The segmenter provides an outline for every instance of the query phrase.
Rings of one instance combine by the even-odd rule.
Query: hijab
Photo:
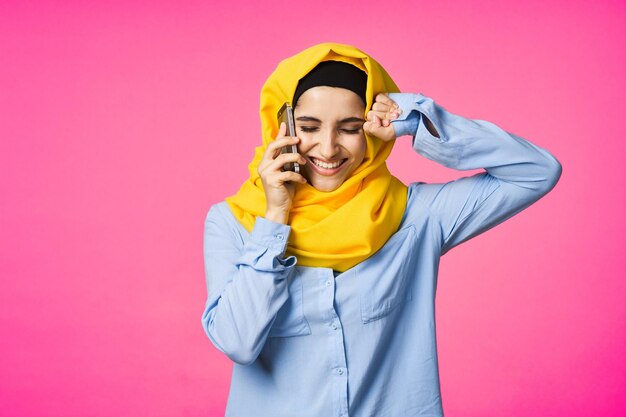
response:
[[[302,184],[297,183],[288,220],[291,229],[285,254],[295,256],[299,265],[303,266],[332,268],[337,271],[344,272],[371,256],[382,247],[391,235],[397,231],[406,207],[407,186],[389,172],[385,162],[393,147],[394,141],[387,142],[365,132],[367,145],[366,154],[362,162],[338,189],[328,192],[319,191],[308,183]],[[277,113],[283,103],[292,101],[300,80],[320,63],[326,61],[339,61],[353,65],[367,74],[366,97],[364,120],[378,93],[400,91],[383,67],[370,56],[353,46],[335,43],[322,43],[308,48],[281,61],[262,86],[260,101],[260,113],[262,133],[262,145],[256,147],[254,157],[249,166],[249,176],[235,195],[225,198],[234,216],[251,233],[258,216],[264,216],[266,209],[266,200],[262,182],[257,169],[269,143],[275,139],[279,129]]]

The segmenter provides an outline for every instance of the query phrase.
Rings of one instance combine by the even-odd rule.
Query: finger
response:
[[[283,136],[277,138],[277,139],[268,144],[264,157],[271,159],[275,158],[282,148],[288,145],[297,144],[300,140],[297,136],[291,137],[293,136]]]
[[[290,182],[307,183],[307,182],[306,178],[302,175],[298,173],[290,171],[284,171],[277,175],[277,180],[281,182],[281,183]]]
[[[301,174],[290,171],[282,171],[273,173],[266,178],[265,178],[264,182],[270,186],[279,187],[285,184],[290,182],[307,183],[306,178]]]
[[[368,121],[363,124],[363,129],[366,133],[373,134],[372,129],[372,122],[370,121]]]
[[[385,112],[373,110],[370,110],[365,116],[367,120],[372,121],[373,121],[374,114],[375,115],[382,119],[386,119],[393,120],[398,118],[398,113],[394,111],[392,112]]]
[[[375,114],[372,114],[369,121],[365,122],[364,125],[364,129],[371,133],[375,133],[380,126],[381,128],[380,120],[382,119],[378,118]]]
[[[257,173],[261,173],[277,156],[281,154],[282,148],[288,145],[297,144],[301,140],[297,137],[285,136],[274,141],[269,143],[262,158],[257,168]]]
[[[369,134],[378,138],[382,140],[387,141],[394,139],[395,135],[393,126],[383,127],[385,126],[378,126],[373,122],[366,122],[364,125],[364,130]]]
[[[303,156],[298,153],[293,153],[289,152],[280,154],[273,159],[263,159],[259,164],[257,171],[259,175],[263,178],[270,176],[278,172],[282,172],[286,163],[296,162],[302,165],[306,164],[306,160]]]
[[[402,111],[397,104],[390,105],[386,103],[378,102],[373,104],[372,110],[376,112],[379,117],[384,120],[386,119],[393,120],[398,118],[402,112]]]
[[[368,133],[372,135],[377,137],[381,137],[382,132],[381,131],[383,128],[376,125],[375,122],[365,122],[364,125],[364,130]]]
[[[286,124],[285,122],[281,122],[279,126],[279,128],[276,138],[275,136],[275,140],[281,137],[285,136],[286,132]]]
[[[277,134],[274,140],[272,143],[279,139],[286,137],[287,130],[287,126],[285,122],[281,122],[279,126],[279,129]]]
[[[301,155],[297,153],[284,153],[277,156],[272,162],[268,164],[267,168],[271,171],[282,171],[284,165],[290,163],[294,162],[298,163],[302,165],[306,164],[306,159]]]
[[[370,111],[366,116],[367,120],[372,122],[376,122],[376,119],[380,120],[382,124],[382,120],[389,119],[395,119],[395,117],[389,117],[384,113],[380,112]]]
[[[283,169],[285,164],[293,162],[301,163],[303,164],[307,162],[297,153],[283,153],[272,159],[266,159],[262,161],[259,165],[258,169],[259,175],[264,176],[271,175],[272,172],[281,172]]]
[[[367,113],[366,118],[369,121],[374,121],[374,116],[376,116],[380,118],[385,118],[385,114],[387,113],[375,111],[371,111]]]
[[[366,114],[366,119],[372,121],[373,121],[373,116],[375,115],[384,120],[384,119],[393,120],[397,119],[399,116],[398,111],[387,112],[375,111],[371,111]]]
[[[390,98],[384,93],[380,93],[376,95],[376,99],[375,101],[388,105],[388,106],[398,108],[399,106]]]
[[[394,110],[395,110],[394,107],[389,105],[385,103],[379,102],[375,102],[372,106],[372,110],[376,111],[385,112],[390,112]]]

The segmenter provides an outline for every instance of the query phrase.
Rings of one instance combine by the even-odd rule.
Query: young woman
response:
[[[510,218],[551,191],[561,175],[561,165],[549,152],[487,121],[467,119],[451,113],[423,94],[401,93],[386,71],[371,57],[350,45],[323,43],[307,49],[281,62],[262,87],[260,111],[263,141],[249,167],[250,176],[237,193],[210,208],[204,226],[204,256],[208,296],[201,323],[214,346],[234,361],[226,416],[410,417],[443,415],[439,385],[434,310],[437,273],[440,257],[452,248]],[[411,135],[414,151],[449,168],[461,170],[484,168],[485,172],[444,183],[413,182],[408,187],[390,174],[385,163],[397,136]],[[277,122],[276,113],[287,100],[294,105],[297,138],[285,136],[286,126]],[[287,162],[301,163],[301,174],[282,170]],[[280,154],[282,146],[297,144],[298,154]]]

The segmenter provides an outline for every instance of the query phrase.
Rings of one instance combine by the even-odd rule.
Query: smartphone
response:
[[[286,132],[286,136],[296,136],[295,121],[292,108],[289,102],[285,102],[278,112],[277,114],[278,126],[280,127],[281,122],[285,122],[287,128]],[[300,174],[300,165],[296,162],[288,163],[283,166],[284,171],[292,171]],[[294,144],[286,146],[281,149],[281,153],[298,153],[297,146]]]

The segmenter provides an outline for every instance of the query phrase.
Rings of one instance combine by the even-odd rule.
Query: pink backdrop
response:
[[[330,41],[355,44],[382,63],[403,91],[422,92],[457,114],[491,121],[551,151],[564,166],[561,181],[553,191],[530,208],[496,228],[455,249],[442,259],[437,299],[438,337],[444,408],[447,416],[620,416],[626,414],[625,247],[626,61],[626,4],[622,1],[544,1],[508,2],[487,0],[466,2],[281,2],[274,4],[239,2],[119,2],[5,1],[0,4],[0,280],[0,416],[218,416],[224,413],[232,364],[207,339],[199,323],[206,295],[202,255],[203,220],[210,206],[235,192],[247,175],[247,166],[260,139],[258,111],[260,86],[280,60],[316,43]],[[452,171],[417,156],[404,136],[389,160],[390,169],[404,181],[448,181],[477,171]]]

